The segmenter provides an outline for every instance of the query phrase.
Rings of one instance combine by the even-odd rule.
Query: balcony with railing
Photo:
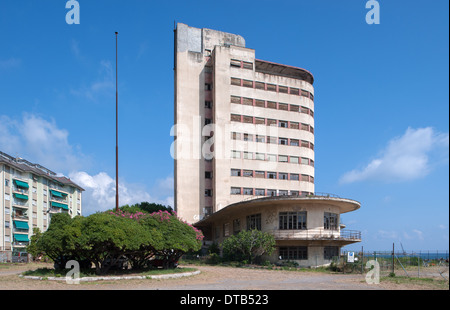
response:
[[[299,240],[322,241],[339,241],[347,243],[357,242],[361,242],[361,232],[354,230],[338,230],[316,229],[294,230],[284,230],[276,229],[271,232],[276,240]]]

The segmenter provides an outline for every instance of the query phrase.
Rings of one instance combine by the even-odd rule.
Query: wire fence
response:
[[[343,251],[339,257],[334,257],[332,265],[338,271],[345,273],[359,273],[363,274],[368,272],[373,267],[375,261],[379,268],[380,276],[387,276],[391,275],[411,277],[436,278],[449,280],[449,252],[448,251],[414,251],[410,252],[380,251]]]

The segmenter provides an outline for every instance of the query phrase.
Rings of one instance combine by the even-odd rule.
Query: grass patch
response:
[[[438,279],[430,278],[422,278],[402,276],[389,276],[387,277],[382,277],[381,276],[380,281],[388,282],[396,284],[406,284],[422,286],[422,287],[430,289],[449,289],[449,282],[443,279],[442,280]]]

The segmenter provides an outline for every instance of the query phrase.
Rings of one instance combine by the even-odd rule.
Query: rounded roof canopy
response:
[[[271,196],[269,197],[257,198],[238,202],[231,204],[219,210],[208,217],[194,224],[194,225],[202,226],[207,225],[214,221],[219,217],[231,215],[236,212],[247,212],[253,208],[273,205],[284,206],[293,205],[297,206],[303,204],[326,205],[330,205],[339,207],[340,213],[344,213],[354,211],[360,208],[360,202],[354,200],[332,196]]]

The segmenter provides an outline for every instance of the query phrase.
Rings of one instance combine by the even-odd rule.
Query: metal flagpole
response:
[[[115,32],[116,40],[116,212],[120,211],[119,210],[119,203],[118,182],[118,84],[118,80],[117,75],[118,77],[118,71],[117,66],[118,68],[117,62],[118,64],[117,57],[117,40],[118,32]]]

